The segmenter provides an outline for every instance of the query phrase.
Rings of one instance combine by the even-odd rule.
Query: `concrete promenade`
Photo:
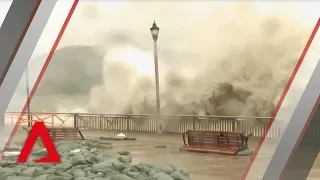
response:
[[[240,179],[251,157],[242,157],[211,154],[180,152],[179,149],[183,144],[182,135],[178,134],[166,134],[159,136],[155,133],[124,132],[131,136],[136,137],[137,141],[111,141],[114,145],[114,151],[127,150],[131,152],[134,159],[132,160],[136,163],[140,162],[158,164],[156,163],[167,164],[173,164],[190,173],[192,179],[197,180],[231,180]],[[92,137],[101,136],[114,136],[120,132],[108,131],[82,130],[83,135]],[[320,179],[320,160],[317,160],[312,171],[309,176],[309,180]],[[13,139],[13,144],[21,142],[26,138],[26,132],[21,130],[20,129]],[[253,151],[258,142],[258,139],[251,139],[249,142],[250,149]],[[167,148],[155,148],[154,145],[159,143],[167,145]]]

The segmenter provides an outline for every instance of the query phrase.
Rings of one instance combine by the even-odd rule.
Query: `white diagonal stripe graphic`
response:
[[[289,124],[294,111],[296,108],[315,68],[319,60],[320,54],[320,34],[318,31],[315,36],[297,73],[280,108],[270,129],[274,128],[275,124],[281,124],[281,131],[280,138],[275,140],[265,139],[247,175],[245,179],[252,180],[261,179],[263,176],[269,164],[283,134]]]
[[[40,37],[53,9],[55,5],[57,0],[43,0],[39,6],[26,33],[16,54],[0,89],[0,94],[3,96],[11,93],[6,93],[13,90],[9,88],[12,79],[17,79],[16,71],[24,72],[23,71],[28,63],[34,49]],[[6,123],[6,129],[1,138],[0,147],[1,153],[5,145],[8,141],[14,127],[12,124],[8,125]],[[22,98],[18,101],[26,102],[26,98]],[[19,111],[21,112],[22,107]],[[10,100],[14,99],[14,97]]]
[[[12,0],[8,1],[10,0],[6,1],[4,1],[0,2],[0,26],[1,26],[7,14],[12,3]]]
[[[57,1],[57,2],[52,12],[45,28],[37,44],[33,53],[28,67],[29,71],[29,77],[28,79],[30,91],[34,86],[36,81],[46,60],[57,37],[71,8],[74,1]],[[20,112],[23,108],[27,99],[27,94],[22,92],[26,92],[26,72],[25,72],[19,83],[19,84],[11,101],[7,110],[7,112]],[[36,59],[36,61],[33,60]]]

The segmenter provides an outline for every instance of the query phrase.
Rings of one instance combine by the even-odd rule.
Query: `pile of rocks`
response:
[[[0,179],[3,180],[190,180],[189,175],[183,171],[171,165],[133,164],[131,154],[125,151],[119,152],[113,152],[111,143],[100,139],[86,139],[88,140],[70,141],[61,141],[55,145],[61,157],[62,163],[56,164],[41,164],[35,163],[31,160],[22,164],[16,163],[16,157],[8,157],[0,161]],[[42,149],[35,149],[29,159],[38,159],[46,155],[46,151]]]

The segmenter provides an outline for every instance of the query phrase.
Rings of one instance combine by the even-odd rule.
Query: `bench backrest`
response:
[[[48,127],[47,129],[50,136],[54,141],[57,140],[74,139],[78,139],[78,129],[76,128],[50,128]]]
[[[188,132],[187,130],[188,140],[188,144],[191,145],[210,145],[224,147],[236,147],[243,148],[245,145],[244,133],[233,132],[217,131],[199,131],[189,130]]]
[[[214,145],[218,144],[218,137],[215,133],[211,132],[191,131],[193,132],[188,132],[188,144],[197,145]]]
[[[219,137],[219,146],[234,147],[244,148],[245,144],[244,143],[244,133],[227,132],[221,132],[221,135]]]

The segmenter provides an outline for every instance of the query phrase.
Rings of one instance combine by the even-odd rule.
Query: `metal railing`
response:
[[[161,116],[163,126],[162,124],[164,134],[165,133],[182,133],[188,130],[208,130],[221,131],[244,132],[248,132],[253,134],[253,137],[262,137],[265,131],[268,122],[271,117],[242,117],[220,116]],[[126,131],[155,132],[157,123],[154,115],[103,115],[81,114],[75,114],[75,126],[81,128],[96,129],[103,130]],[[267,136],[269,138],[275,138],[279,137],[281,132],[279,128],[275,123],[270,130]]]
[[[114,114],[92,114],[76,113],[78,114],[70,113],[31,113],[33,119],[37,119],[48,122],[54,126],[70,126],[95,130],[127,131],[152,132],[156,132],[157,126],[155,115],[138,115],[130,114],[126,115]],[[269,121],[270,117],[252,117],[230,116],[187,116],[183,115],[177,116],[161,116],[163,126],[163,133],[182,133],[188,130],[208,130],[221,131],[244,132],[252,133],[253,137],[262,137]],[[275,121],[266,138],[278,138],[281,133],[281,124],[279,121]],[[16,122],[12,119],[18,119],[20,114],[18,113],[8,113],[6,116],[6,121],[11,120],[11,123]],[[23,115],[27,117],[27,114]]]

